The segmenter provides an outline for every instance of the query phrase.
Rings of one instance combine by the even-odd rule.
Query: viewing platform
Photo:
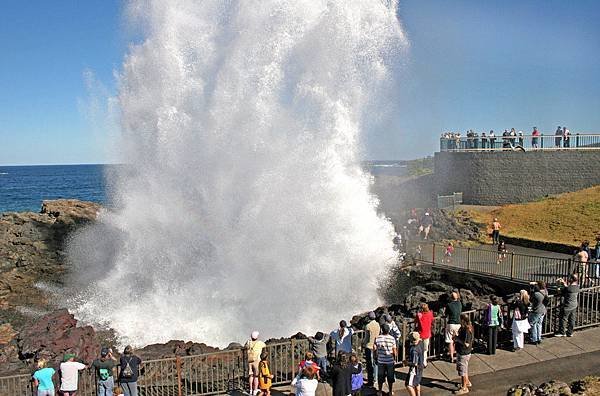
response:
[[[561,135],[547,135],[541,134],[537,136],[532,135],[512,136],[507,136],[497,135],[493,137],[487,136],[478,136],[470,137],[458,135],[448,137],[444,136],[440,138],[440,151],[445,152],[471,152],[494,151],[520,151],[540,150],[544,151],[567,150],[600,150],[600,134],[588,133],[570,134],[567,139]]]

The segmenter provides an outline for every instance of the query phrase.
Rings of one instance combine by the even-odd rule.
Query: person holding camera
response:
[[[557,280],[559,287],[558,293],[562,298],[562,302],[559,319],[559,329],[557,334],[554,335],[557,337],[572,336],[575,324],[576,312],[578,305],[578,295],[580,291],[577,274],[571,274],[568,279],[568,283],[563,279],[561,278]]]
[[[528,319],[528,310],[530,302],[529,293],[525,290],[520,290],[519,294],[516,295],[514,300],[511,305],[513,312],[512,332],[513,338],[514,351],[518,351],[524,348],[524,333],[529,332],[530,326]]]
[[[531,327],[531,343],[537,345],[541,343],[542,327],[544,318],[547,312],[546,305],[548,297],[548,292],[544,281],[537,282],[532,282],[532,308],[529,316],[529,320]]]

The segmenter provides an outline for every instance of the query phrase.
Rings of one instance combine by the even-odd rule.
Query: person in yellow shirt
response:
[[[258,379],[259,385],[259,389],[262,395],[266,396],[270,396],[270,389],[272,385],[272,380],[275,376],[270,373],[268,358],[268,354],[265,350],[261,353],[260,360],[258,367],[258,372],[259,376]]]

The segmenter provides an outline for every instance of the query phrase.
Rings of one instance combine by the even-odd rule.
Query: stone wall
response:
[[[435,153],[434,191],[439,195],[446,195],[455,192],[463,192],[464,203],[479,205],[495,205],[528,202],[550,195],[579,190],[600,184],[600,151],[592,150],[558,150],[556,151],[533,151],[523,152],[517,151],[475,152],[441,152]]]

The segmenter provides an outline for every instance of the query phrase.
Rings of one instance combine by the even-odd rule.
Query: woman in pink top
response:
[[[425,368],[427,366],[427,362],[428,352],[430,340],[432,333],[432,324],[434,319],[433,314],[429,309],[428,303],[422,302],[420,308],[420,309],[415,318],[417,329],[421,338],[423,342],[424,356],[423,360]]]

